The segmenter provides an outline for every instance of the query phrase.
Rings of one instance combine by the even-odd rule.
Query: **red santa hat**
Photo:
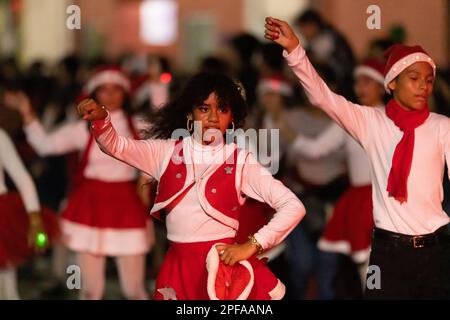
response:
[[[130,81],[126,74],[122,71],[120,67],[113,65],[107,65],[109,66],[104,66],[97,69],[91,77],[85,86],[84,91],[88,94],[92,94],[99,86],[110,83],[116,84],[123,88],[126,92],[130,92]]]
[[[359,65],[355,68],[354,72],[354,76],[355,78],[361,75],[363,75],[367,76],[383,85],[384,85],[384,66],[382,63],[375,59],[368,59],[366,60],[365,60]]]
[[[244,300],[248,298],[254,284],[254,273],[251,264],[246,260],[239,261],[239,262],[232,266],[227,265],[222,262],[217,251],[216,246],[220,243],[216,243],[211,248],[206,259],[206,266],[208,271],[207,286],[207,291],[211,300]]]
[[[275,92],[288,97],[292,95],[293,93],[292,87],[284,77],[280,75],[273,75],[269,77],[264,77],[259,80],[257,87],[257,93],[260,95],[270,92]]]
[[[401,44],[394,44],[386,50],[384,54],[387,60],[384,71],[385,78],[384,83],[385,89],[389,92],[388,84],[397,77],[400,73],[413,64],[417,62],[424,62],[429,63],[433,70],[433,74],[435,77],[436,69],[436,65],[432,59],[424,49],[420,46],[408,46]]]

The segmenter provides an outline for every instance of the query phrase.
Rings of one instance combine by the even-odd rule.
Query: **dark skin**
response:
[[[403,109],[410,111],[422,110],[426,105],[426,103],[433,90],[434,80],[433,69],[427,62],[416,62],[400,73],[394,80],[389,83],[388,87],[393,93],[394,98]]]
[[[218,130],[223,134],[231,123],[232,119],[231,109],[227,107],[221,109],[218,105],[216,96],[213,92],[204,102],[201,106],[195,107],[192,112],[188,117],[192,117],[191,119],[201,122],[202,128],[202,133],[206,130]],[[258,252],[258,246],[250,241],[240,244],[225,244],[217,245],[216,248],[220,256],[221,261],[228,265],[232,266],[236,263],[242,260],[246,260]],[[85,99],[76,107],[79,114],[84,120],[91,121],[102,120],[106,118],[108,114],[105,107],[99,106],[93,99]],[[203,145],[211,143],[203,140],[202,141]]]
[[[194,108],[192,112],[187,115],[188,118],[200,124],[201,126],[202,137],[198,137],[194,132],[194,136],[197,141],[205,145],[215,142],[216,135],[219,137],[223,136],[226,130],[230,125],[233,120],[231,109],[228,106],[220,107],[215,93],[211,93],[203,103],[203,104]]]
[[[434,83],[434,76],[432,67],[427,62],[416,62],[401,72],[388,86],[393,93],[393,97],[399,104],[402,108],[409,111],[420,110],[424,108],[428,99],[432,92]],[[267,17],[265,27],[265,38],[280,44],[289,54],[301,43],[287,22],[278,19]]]

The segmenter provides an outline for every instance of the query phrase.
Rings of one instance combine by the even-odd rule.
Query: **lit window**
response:
[[[140,7],[140,37],[145,44],[152,45],[169,45],[176,41],[177,34],[177,29],[178,25],[177,21],[178,17],[178,7],[176,1],[170,0],[144,0]]]

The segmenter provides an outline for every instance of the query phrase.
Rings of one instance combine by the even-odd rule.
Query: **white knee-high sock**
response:
[[[0,299],[9,300],[19,300],[20,298],[18,293],[16,268],[12,267],[8,267],[0,269]]]

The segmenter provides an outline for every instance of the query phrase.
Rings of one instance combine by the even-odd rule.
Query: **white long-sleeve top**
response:
[[[280,243],[305,215],[305,209],[303,205],[295,195],[279,181],[273,178],[271,174],[251,157],[248,157],[242,168],[241,192],[250,197],[267,203],[277,211],[269,223],[262,228],[254,235],[263,248],[268,249]],[[159,181],[164,169],[163,163],[167,156],[173,152],[175,141],[171,140],[150,139],[138,141],[119,136],[113,127],[108,116],[105,120],[93,122],[93,131],[98,143],[105,152],[118,159],[127,163],[153,177]],[[198,193],[196,188],[192,188],[185,198],[177,204],[168,216],[166,220],[169,239],[180,242],[207,241],[235,235],[235,231],[207,215],[201,206],[198,197],[203,195]],[[217,153],[224,152],[223,146],[216,148],[211,148],[198,144],[193,146],[195,159],[203,159],[203,162],[199,164],[194,160],[196,174],[204,171],[208,165],[209,160],[216,158]],[[194,145],[193,139],[189,138],[189,145]]]
[[[14,146],[10,138],[4,130],[0,129],[0,195],[6,194],[8,191],[5,182],[4,171],[6,171],[13,181],[19,192],[27,212],[40,211],[40,206],[38,196],[33,180],[27,171]]]
[[[40,156],[56,155],[60,155],[75,151],[84,151],[88,143],[89,135],[88,124],[84,121],[78,121],[62,125],[62,126],[50,133],[47,133],[39,121],[35,120],[24,128],[28,142]],[[109,182],[129,181],[136,178],[136,170],[124,163],[110,157],[104,154],[94,142],[89,151],[87,166],[84,171],[84,177]],[[126,115],[122,110],[111,112],[111,119],[120,134],[128,137],[132,137],[132,133],[129,128]],[[142,129],[143,125],[139,119],[135,118],[133,120],[136,130]]]
[[[371,180],[369,166],[369,161],[366,153],[362,147],[344,130],[335,123],[332,123],[324,132],[317,137],[312,139],[302,135],[298,135],[291,147],[292,152],[302,154],[308,157],[315,159],[321,158],[338,149],[344,147],[345,149],[349,175],[351,186],[363,186],[371,184]]]
[[[300,154],[294,154],[289,146],[287,150],[287,161],[289,165],[296,168],[298,176],[309,183],[318,186],[323,186],[330,183],[347,172],[345,160],[345,152],[339,149],[319,159],[312,159]],[[288,127],[292,129],[297,135],[302,135],[309,138],[314,139],[324,132],[333,122],[328,116],[316,114],[303,108],[295,108],[291,110],[285,110],[283,119]]]
[[[377,108],[362,106],[349,102],[343,97],[332,92],[316,72],[306,56],[303,48],[299,46],[289,54],[284,50],[283,55],[303,86],[312,104],[317,106],[323,110],[361,144],[368,155],[372,180],[374,213],[374,222],[377,227],[399,233],[414,235],[430,233],[450,222],[450,217],[442,210],[443,190],[442,186],[445,161],[450,164],[450,119],[444,116],[432,113],[424,123],[415,130],[415,143],[411,169],[407,184],[408,192],[408,201],[402,204],[393,198],[388,196],[387,187],[387,182],[392,162],[393,152],[404,134],[387,116],[384,108]]]

